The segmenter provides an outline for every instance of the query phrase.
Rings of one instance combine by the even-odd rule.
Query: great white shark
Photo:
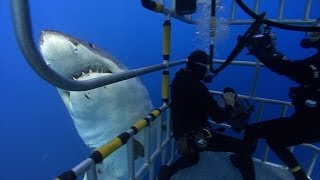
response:
[[[57,88],[58,91],[73,121],[78,133],[86,145],[92,149],[95,149],[103,145],[121,133],[127,130],[140,118],[144,117],[151,111],[153,107],[147,90],[141,81],[137,78],[133,78],[87,91],[69,91]],[[67,78],[71,78],[80,81],[121,72],[129,70],[126,66],[120,63],[115,57],[90,43],[60,32],[49,30],[43,30],[40,36],[40,51],[47,65],[61,75]],[[98,180],[123,180],[127,179],[127,157],[126,146],[123,146],[108,157],[101,164],[97,165],[97,170]],[[135,147],[141,150],[135,152],[135,156],[141,163],[143,154],[142,143],[143,145],[143,133],[140,133],[135,136]]]

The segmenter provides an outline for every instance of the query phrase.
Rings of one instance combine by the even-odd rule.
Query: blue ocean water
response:
[[[36,75],[26,62],[18,47],[15,37],[11,16],[10,1],[0,1],[0,51],[1,67],[0,76],[2,80],[0,91],[1,96],[0,117],[0,155],[1,159],[0,180],[10,180],[33,179],[40,180],[51,179],[80,162],[89,155],[89,150],[81,140],[63,103],[55,88]],[[164,19],[163,15],[154,13],[143,8],[139,1],[64,1],[60,0],[50,1],[42,1],[30,0],[31,14],[35,41],[37,44],[41,30],[48,29],[62,31],[88,41],[112,54],[131,69],[156,64],[162,62],[162,24]],[[204,39],[197,40],[197,27],[172,19],[171,48],[171,60],[184,59],[191,51],[207,45],[201,43],[208,42]],[[248,94],[252,74],[252,70],[248,68],[237,69],[231,66],[221,73],[208,87],[217,90],[221,90],[226,86],[231,86],[237,89],[240,94]],[[294,85],[291,81],[274,74],[267,70],[263,70],[263,75],[258,84],[256,95],[262,97],[289,100],[287,93],[289,86]],[[312,54],[314,50],[307,50],[299,48],[299,40],[303,37],[303,33],[274,29],[278,35],[278,48],[291,59],[300,59]],[[225,59],[235,45],[237,36],[246,30],[248,26],[240,25],[226,28],[221,40],[216,43],[215,58]],[[161,71],[140,77],[149,91],[155,108],[161,104]],[[302,17],[303,11],[303,3],[294,2],[286,6],[286,16],[292,18]],[[269,17],[275,16],[277,11],[275,3],[266,0],[260,10],[267,11]],[[230,13],[230,1],[223,1],[221,5],[220,17],[228,17]],[[246,55],[244,50],[239,56],[239,60],[254,59]],[[319,14],[316,8],[312,8],[310,18],[316,18]],[[320,178],[318,161],[315,170],[314,179]],[[239,17],[247,17],[239,8],[237,12]],[[314,2],[313,7],[320,7],[319,2]],[[248,1],[251,7],[253,3]]]

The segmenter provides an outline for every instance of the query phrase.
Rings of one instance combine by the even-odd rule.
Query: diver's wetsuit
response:
[[[232,107],[228,104],[225,109],[220,108],[217,103],[212,97],[207,88],[191,70],[185,69],[181,69],[176,74],[171,86],[171,98],[172,100],[171,109],[173,124],[173,134],[176,140],[186,134],[192,131],[196,131],[206,127],[208,118],[211,117],[215,122],[220,123],[231,117]],[[204,151],[210,151],[231,152],[239,154],[239,162],[240,166],[239,168],[242,175],[245,180],[255,180],[255,174],[252,160],[248,153],[249,147],[242,141],[238,139],[215,132],[211,132],[212,138],[208,139],[208,145]],[[175,173],[179,170],[196,164],[199,160],[199,152],[197,151],[189,155],[181,156],[171,167],[171,175]]]
[[[284,117],[262,122],[256,123],[246,128],[245,135],[245,140],[250,144],[252,144],[252,152],[254,151],[256,144],[257,138],[265,138],[268,144],[278,156],[291,170],[294,176],[298,179],[307,179],[302,169],[299,171],[300,167],[293,154],[286,147],[297,145],[303,143],[311,143],[320,142],[320,54],[319,52],[314,55],[303,60],[295,61],[284,60],[282,55],[273,55],[271,54],[258,57],[258,59],[266,65],[270,69],[278,74],[286,76],[301,85],[297,87],[291,87],[289,94],[292,100],[292,103],[295,107],[295,111],[291,117]]]

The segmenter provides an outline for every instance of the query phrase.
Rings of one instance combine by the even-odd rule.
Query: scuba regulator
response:
[[[300,43],[300,46],[303,48],[316,48],[320,49],[320,31],[316,31],[314,32],[306,32],[305,34],[305,38],[302,39]],[[320,27],[320,18],[319,18],[314,22],[313,27]]]

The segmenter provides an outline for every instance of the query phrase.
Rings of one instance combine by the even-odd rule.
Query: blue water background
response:
[[[13,29],[9,1],[0,1],[0,52],[1,69],[0,74],[1,80],[0,123],[0,155],[1,159],[0,180],[12,180],[33,179],[37,180],[52,179],[62,172],[74,166],[89,155],[89,150],[81,140],[65,107],[55,88],[36,75],[25,60],[17,45]],[[61,0],[49,1],[42,1],[30,0],[30,4],[34,38],[37,45],[40,32],[44,29],[50,29],[64,32],[88,41],[112,54],[131,69],[156,64],[162,62],[162,27],[164,16],[144,9],[138,0],[134,1],[65,1]],[[207,47],[206,39],[195,40],[198,29],[193,25],[186,24],[176,20],[172,20],[171,49],[171,60],[183,59],[193,50],[203,47]],[[232,86],[241,94],[248,95],[251,85],[253,69],[245,67],[238,68],[228,67],[208,86],[215,90],[221,90],[226,86]],[[256,95],[260,97],[288,100],[288,87],[296,84],[263,68],[257,88]],[[291,59],[301,59],[312,54],[315,50],[307,50],[299,48],[299,42],[305,33],[274,29],[278,36],[277,42],[280,51],[287,55]],[[224,59],[229,55],[236,42],[237,36],[244,33],[248,26],[244,25],[229,26],[215,46],[215,58]],[[161,71],[140,77],[150,92],[151,98],[155,107],[161,106]],[[285,17],[292,18],[300,18],[303,14],[304,1],[295,1],[295,3],[287,3]],[[278,4],[270,1],[263,1],[260,10],[267,11],[269,17],[276,17]],[[222,8],[219,12],[222,18],[229,17],[230,11],[230,0],[222,2]],[[278,109],[269,108],[271,112],[264,115],[264,119],[276,117],[280,114]],[[315,7],[320,7],[319,2],[313,2],[313,8],[310,18],[315,18],[320,14]],[[252,56],[244,55],[248,51],[244,50],[236,59],[241,60],[255,60]],[[314,179],[320,179],[319,161],[313,174]],[[247,18],[247,15],[237,8],[237,17]],[[299,160],[304,160],[305,154],[300,153]],[[172,77],[177,68],[173,68]],[[248,3],[252,8],[254,3]]]

